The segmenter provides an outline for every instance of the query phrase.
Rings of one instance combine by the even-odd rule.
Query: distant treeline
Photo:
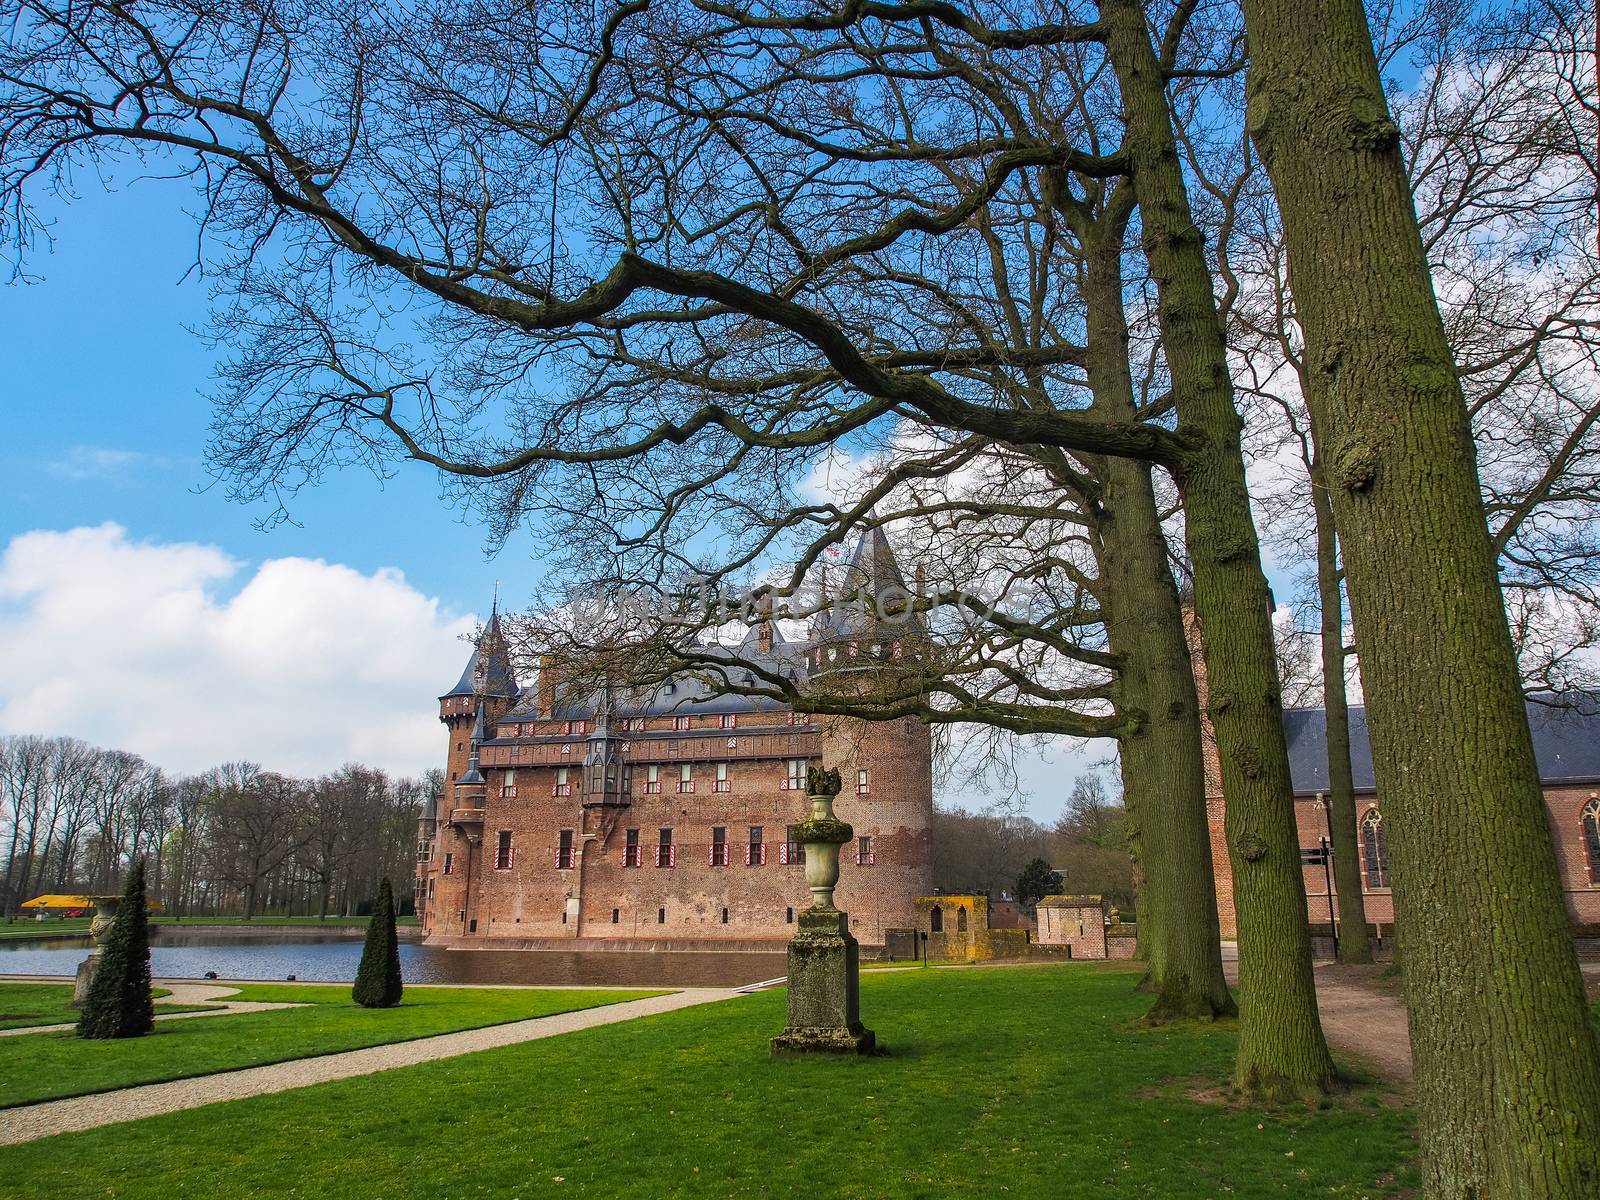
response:
[[[24,735],[0,737],[0,917],[15,918],[23,901],[43,893],[87,894],[119,892],[131,862],[146,859],[148,891],[174,916],[357,915],[369,909],[380,879],[388,875],[409,907],[418,815],[437,780],[433,777],[396,779],[379,770],[352,763],[318,779],[300,779],[264,770],[254,763],[227,763],[194,775],[172,776],[132,753],[97,748],[75,738]]]
[[[1043,859],[1061,874],[1063,891],[1075,894],[1102,894],[1111,905],[1131,914],[1134,904],[1134,863],[1128,847],[1125,810],[1098,773],[1079,776],[1067,798],[1062,816],[1048,826],[1021,813],[1019,805],[998,804],[976,813],[960,807],[935,810],[933,830],[934,884],[945,893],[987,892],[993,900],[1014,892],[1021,870],[1035,858]]]

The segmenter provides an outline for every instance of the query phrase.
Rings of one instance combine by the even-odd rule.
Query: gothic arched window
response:
[[[1381,813],[1376,809],[1369,809],[1361,821],[1361,833],[1363,855],[1365,862],[1365,884],[1368,889],[1390,888],[1385,839]]]
[[[1592,797],[1581,811],[1581,823],[1589,881],[1592,884],[1600,884],[1600,797]]]
[[[962,932],[966,931],[968,927],[967,916],[967,911],[963,905],[957,909],[957,928],[958,932]]]
[[[931,931],[935,933],[939,933],[943,931],[943,911],[940,906],[934,905],[930,911],[930,919]]]

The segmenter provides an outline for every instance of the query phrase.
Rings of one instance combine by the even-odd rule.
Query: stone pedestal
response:
[[[87,956],[79,965],[77,970],[71,1007],[80,1009],[86,1001],[95,970],[101,957],[97,949]]]
[[[118,896],[96,896],[88,898],[95,906],[95,913],[88,932],[96,948],[78,965],[71,1008],[81,1008],[86,1000],[95,970],[100,960],[99,947],[103,945],[109,933],[122,898]]]
[[[771,1041],[772,1058],[787,1058],[819,1053],[840,1054],[870,1054],[875,1048],[875,1034],[862,1026],[859,1017],[859,945],[848,930],[848,917],[838,910],[813,908],[797,915],[797,932],[788,949],[788,1021],[785,1030]]]

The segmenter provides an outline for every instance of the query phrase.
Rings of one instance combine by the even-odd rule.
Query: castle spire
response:
[[[460,696],[475,696],[496,699],[516,699],[521,691],[511,659],[509,646],[498,611],[498,584],[489,620],[476,640],[473,651],[458,682],[442,699]]]

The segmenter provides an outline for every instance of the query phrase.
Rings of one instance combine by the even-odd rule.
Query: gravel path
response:
[[[279,1092],[516,1044],[731,998],[739,993],[729,989],[694,988],[655,997],[370,1048],[55,1101],[0,1111],[0,1145],[16,1144],[66,1132],[79,1131],[225,1101]]]
[[[157,1004],[191,1004],[214,1003],[219,1006],[210,1009],[180,1013],[157,1014],[154,1020],[165,1021],[301,1007],[306,1005],[284,1002],[227,1001],[222,998],[239,993],[239,988],[211,983],[199,984],[175,982],[167,982],[157,985],[171,993],[156,999]],[[0,1030],[0,1037],[64,1031],[75,1029],[73,1022]]]

